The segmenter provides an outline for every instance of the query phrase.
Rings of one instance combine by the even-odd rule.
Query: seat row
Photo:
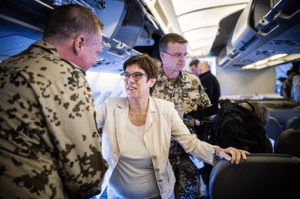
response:
[[[237,165],[224,160],[219,161],[213,168],[210,175],[209,190],[210,199],[233,199],[237,198],[250,199],[254,198],[258,199],[291,198],[299,197],[298,191],[299,187],[298,182],[300,178],[300,108],[295,111],[288,111],[288,113],[282,110],[276,110],[272,112],[269,122],[265,128],[266,130],[266,135],[270,140],[270,142],[266,142],[266,149],[267,153],[253,154],[247,157],[247,160],[243,160]]]
[[[266,129],[266,133],[269,138],[275,140],[282,131],[289,129],[300,129],[300,116],[296,116],[295,116],[291,118],[286,121],[283,127],[281,125],[275,117],[271,116],[270,115],[269,121],[265,128]],[[300,115],[300,111],[299,114]]]
[[[247,157],[247,160],[243,160],[238,164],[231,164],[230,162],[223,160],[219,161],[213,168],[210,175],[209,190],[210,199],[264,199],[287,198],[299,198],[299,187],[300,171],[300,158],[288,155],[272,154],[255,154]]]
[[[287,121],[282,129],[279,123],[276,118],[270,116],[270,120],[265,128],[266,130],[266,134],[270,140],[272,147],[273,153],[278,154],[288,154],[300,157],[300,144],[299,146],[300,138],[300,116],[296,116],[291,118]]]

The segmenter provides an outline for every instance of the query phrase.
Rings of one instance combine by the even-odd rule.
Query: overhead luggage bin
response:
[[[0,9],[0,20],[1,24],[0,37],[0,43],[5,45],[1,50],[3,57],[0,56],[0,61],[4,60],[26,49],[32,43],[42,38],[47,19],[54,7],[66,4],[79,4],[92,10],[100,19],[104,23],[103,36],[103,47],[102,51],[97,58],[98,62],[96,67],[89,69],[97,71],[109,68],[110,72],[115,72],[119,73],[122,68],[123,62],[133,55],[139,54],[139,52],[133,49],[136,45],[141,46],[152,46],[155,42],[152,36],[154,33],[163,34],[160,27],[146,10],[140,1],[134,0],[82,0],[55,0],[57,1],[43,0],[36,1],[30,0],[9,0],[4,2]],[[6,45],[5,41],[16,41]],[[22,48],[19,47],[21,42]]]
[[[300,3],[296,0],[251,0],[240,16],[233,32],[229,38],[226,46],[218,56],[218,65],[222,67],[241,67],[269,57],[274,55],[283,53],[290,54],[294,54],[299,53],[300,47],[300,39],[299,35],[300,25]]]

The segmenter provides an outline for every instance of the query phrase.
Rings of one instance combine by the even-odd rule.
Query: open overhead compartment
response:
[[[161,31],[159,27],[156,23],[147,12],[144,7],[139,1],[133,0],[126,0],[122,1],[118,0],[112,0],[107,2],[105,9],[100,10],[96,10],[96,13],[101,20],[104,24],[103,37],[103,48],[102,52],[98,56],[98,64],[96,68],[102,67],[110,64],[114,65],[115,64],[127,60],[130,56],[135,55],[140,53],[133,48],[136,46],[152,46],[155,42],[153,38],[153,33]],[[115,70],[121,70],[120,66],[115,66],[118,68]]]
[[[46,24],[47,18],[50,14],[52,9],[56,6],[67,4],[79,4],[92,10],[100,19],[104,23],[103,38],[103,47],[102,52],[97,56],[98,64],[90,70],[102,70],[108,67],[110,72],[119,72],[122,68],[122,63],[131,56],[140,53],[133,48],[137,45],[140,46],[150,46],[154,44],[153,34],[164,34],[159,26],[145,9],[143,5],[137,0],[54,0],[7,0],[1,6],[0,11],[0,43],[1,47],[0,54],[0,61],[4,60],[26,49],[31,44],[37,40],[42,39],[42,35]]]
[[[299,54],[300,50],[300,38],[299,34],[300,28],[300,3],[296,0],[251,0],[240,16],[234,30],[228,39],[226,47],[222,49],[218,56],[218,66],[226,68],[240,68],[243,66],[248,65],[278,54],[287,54],[285,55]]]

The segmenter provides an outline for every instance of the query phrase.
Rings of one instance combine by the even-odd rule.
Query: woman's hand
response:
[[[246,159],[246,155],[250,155],[250,153],[246,151],[238,149],[231,147],[225,149],[218,147],[217,147],[215,151],[216,158],[217,157],[221,159],[225,159],[229,161],[231,161],[231,163],[234,163],[239,164],[241,157],[245,160]]]

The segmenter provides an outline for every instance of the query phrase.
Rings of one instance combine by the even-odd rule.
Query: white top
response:
[[[210,164],[213,164],[213,152],[216,146],[211,145],[205,142],[200,141],[195,134],[191,134],[175,109],[173,103],[166,101],[149,97],[149,103],[143,138],[144,143],[151,157],[154,169],[156,180],[160,193],[161,199],[169,199],[173,193],[175,182],[175,176],[168,158],[169,153],[171,136],[178,141],[187,153],[189,153],[196,158]],[[127,139],[126,128],[128,119],[129,103],[127,98],[114,98],[108,97],[105,102],[98,107],[96,117],[99,128],[103,127],[102,142],[102,151],[103,157],[107,162],[109,166],[105,174],[104,180],[102,184],[102,193],[107,188],[109,194],[108,183],[120,159],[121,154],[123,151],[123,140]]]
[[[143,140],[145,130],[145,126],[136,126],[131,123],[129,119],[128,120],[124,138],[121,143],[120,150],[120,158],[113,172],[108,185],[114,192],[110,191],[108,193],[108,198],[126,198],[130,199],[137,198],[141,199],[144,198],[149,198],[160,195],[159,189],[156,181],[155,176],[152,160]]]

